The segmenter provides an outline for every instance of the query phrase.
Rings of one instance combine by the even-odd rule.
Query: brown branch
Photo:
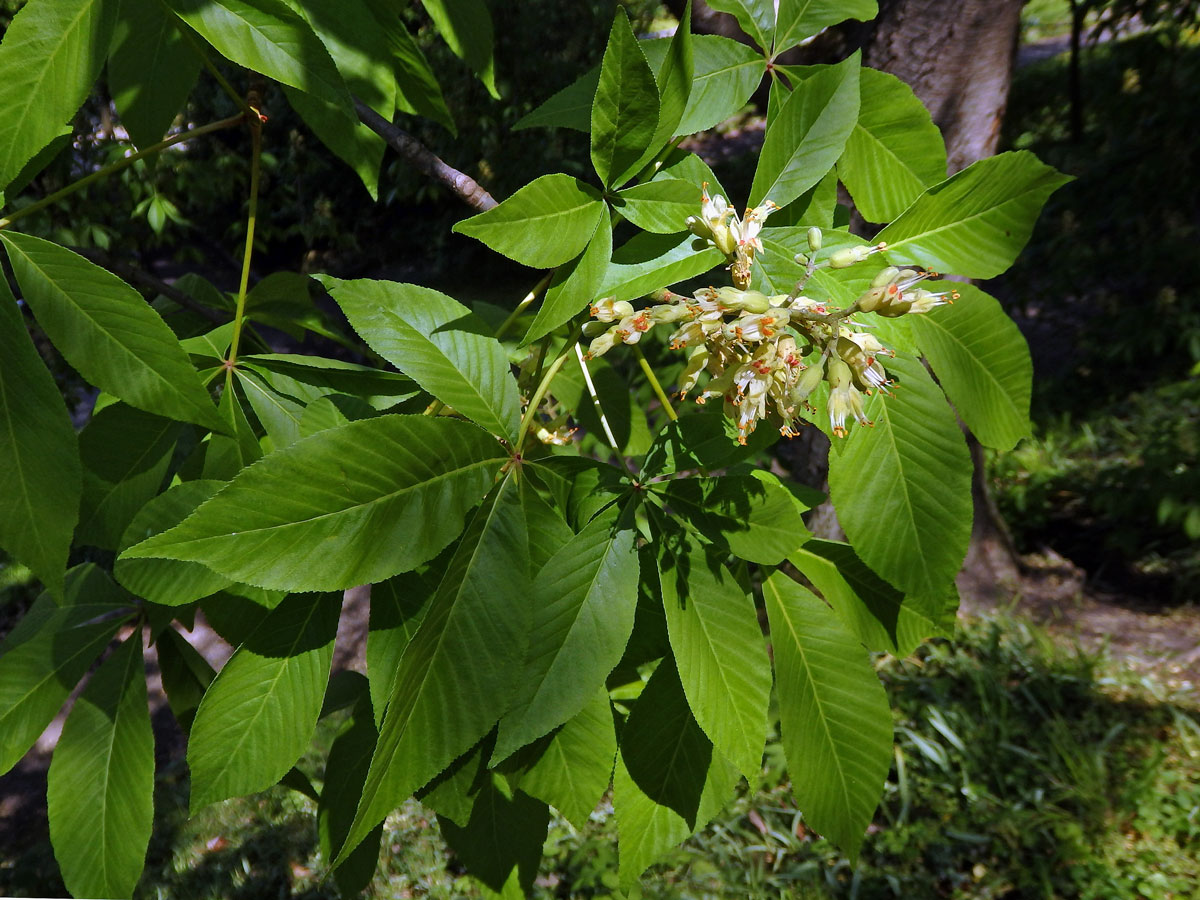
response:
[[[212,322],[220,324],[228,322],[230,317],[202,304],[180,289],[135,266],[116,260],[107,253],[96,248],[85,248],[73,247],[72,250],[79,255],[119,276],[127,281],[139,284],[160,294],[189,310]]]
[[[381,137],[401,156],[429,177],[444,184],[464,202],[482,212],[497,206],[497,202],[488,191],[467,175],[451,167],[409,134],[385,119],[356,97],[355,106],[360,121]]]

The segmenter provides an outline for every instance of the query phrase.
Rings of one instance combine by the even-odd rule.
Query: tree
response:
[[[2,302],[0,544],[47,586],[0,654],[0,769],[19,759],[95,660],[102,660],[68,717],[50,772],[49,818],[65,882],[76,895],[129,895],[137,881],[150,831],[153,758],[141,659],[143,633],[156,643],[169,699],[188,736],[192,808],[287,781],[319,797],[319,834],[346,892],[371,878],[384,816],[414,792],[438,812],[446,838],[490,890],[520,893],[531,885],[550,807],[578,822],[612,784],[625,884],[718,811],[740,775],[759,772],[773,689],[797,799],[810,825],[856,855],[890,767],[891,717],[867,650],[906,654],[954,617],[954,582],[970,533],[970,457],[948,403],[991,446],[1009,445],[1028,429],[1028,354],[1017,331],[983,291],[934,280],[933,269],[989,278],[1011,265],[1046,197],[1066,179],[1025,152],[1000,155],[946,178],[944,145],[926,110],[898,78],[861,67],[859,57],[811,69],[772,64],[768,130],[744,214],[738,216],[712,172],[675,139],[716,124],[742,105],[779,54],[846,15],[870,16],[874,5],[737,4],[736,15],[762,51],[721,39],[692,39],[687,12],[675,37],[639,43],[619,8],[600,64],[518,124],[579,129],[589,136],[591,175],[544,174],[499,202],[390,124],[396,109],[429,107],[437,82],[392,7],[370,0],[326,6],[278,0],[30,2],[15,18],[0,48],[0,183],[18,185],[105,68],[116,107],[140,146],[88,179],[228,128],[249,129],[251,174],[241,285],[234,296],[192,283],[221,321],[182,333],[186,316],[67,249],[11,227],[79,187],[8,211],[0,235],[22,302]],[[279,272],[250,287],[262,144],[273,137],[257,105],[264,78],[280,83],[312,131],[369,183],[379,170],[380,136],[480,210],[454,228],[543,276],[502,323],[421,285]],[[801,517],[812,495],[750,464],[776,437],[815,425],[837,442],[829,488],[850,543],[812,540]],[[360,343],[397,371],[327,357],[272,354],[255,331],[260,323],[331,334],[308,292],[314,281],[338,305]],[[237,115],[163,138],[205,56],[214,53],[252,72]],[[328,683],[343,589],[373,583],[367,677]],[[495,90],[487,8],[424,0],[448,46]],[[78,436],[27,333],[25,313],[103,398]],[[193,611],[220,607],[236,652],[218,674],[196,659],[179,629]],[[324,708],[350,710],[317,789],[293,771]],[[869,243],[835,224],[838,178],[872,221],[892,221]],[[608,361],[627,352],[647,387],[631,392]],[[617,411],[655,426],[638,453]],[[658,376],[671,370],[678,392],[713,406],[677,408]],[[130,49],[167,40],[180,51],[151,58]],[[710,282],[685,294],[670,289],[698,276]],[[771,658],[759,625],[758,607],[770,622]],[[595,423],[579,442],[570,424]]]

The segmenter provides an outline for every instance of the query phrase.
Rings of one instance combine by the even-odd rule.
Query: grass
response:
[[[582,834],[556,818],[548,835],[537,898],[554,898],[769,898],[1084,898],[1094,900],[1189,898],[1200,881],[1200,727],[1195,709],[1154,682],[1130,678],[1112,658],[1062,647],[1034,627],[1005,619],[969,625],[952,641],[931,641],[909,661],[877,660],[896,716],[896,759],[857,868],[805,825],[788,791],[779,745],[769,745],[761,783],[746,786],[717,820],[647,873],[638,889],[623,894],[616,881],[615,829],[611,818],[598,814]],[[209,807],[191,820],[186,819],[186,774],[178,762],[160,771],[157,794],[158,820],[138,898],[339,897],[317,846],[311,800],[283,788]],[[380,898],[448,898],[481,896],[442,843],[433,814],[411,801],[387,819],[380,869],[367,895]],[[0,895],[64,896],[47,850],[30,834],[31,846],[0,862]],[[326,722],[303,768],[319,780],[321,755],[338,723]]]

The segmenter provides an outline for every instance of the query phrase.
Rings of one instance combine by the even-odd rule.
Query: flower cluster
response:
[[[772,419],[785,437],[795,436],[804,411],[815,411],[808,400],[824,382],[829,386],[826,407],[833,434],[844,438],[851,420],[870,426],[863,399],[877,389],[887,392],[890,381],[879,357],[894,355],[854,317],[865,312],[887,317],[923,313],[958,298],[954,292],[935,293],[917,286],[935,273],[887,266],[877,273],[869,287],[851,306],[840,309],[801,293],[815,271],[824,267],[839,269],[859,264],[885,249],[885,245],[842,247],[818,262],[823,233],[815,227],[808,231],[809,254],[795,257],[805,268],[805,275],[790,294],[767,295],[748,288],[751,264],[763,248],[759,236],[763,220],[777,207],[768,201],[739,219],[721,196],[710,197],[705,185],[700,216],[687,219],[689,230],[711,242],[728,257],[735,287],[704,287],[689,298],[663,290],[657,293],[652,304],[638,311],[629,301],[599,300],[590,309],[595,320],[584,331],[592,337],[588,357],[598,357],[619,343],[634,344],[657,325],[671,325],[670,347],[688,351],[688,361],[678,386],[681,398],[695,390],[702,372],[710,376],[695,399],[701,404],[720,397],[737,424],[739,440],[743,444],[762,419]]]

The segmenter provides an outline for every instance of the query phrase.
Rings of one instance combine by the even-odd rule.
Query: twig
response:
[[[110,271],[127,281],[136,283],[150,289],[210,321],[219,324],[227,321],[227,316],[209,307],[202,304],[180,289],[137,267],[115,259],[105,252],[96,248],[83,248],[73,247],[73,252]]]
[[[356,97],[355,108],[360,121],[381,137],[401,156],[429,177],[444,184],[464,202],[482,212],[497,206],[497,202],[488,191],[467,175],[451,167],[409,134],[385,119]]]

